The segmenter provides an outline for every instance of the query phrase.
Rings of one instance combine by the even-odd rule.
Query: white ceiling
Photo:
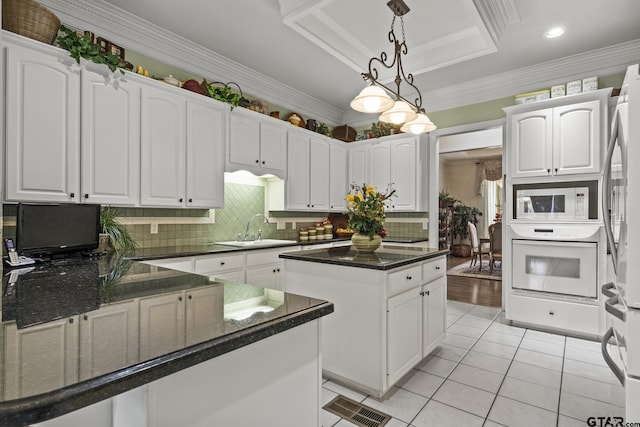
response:
[[[222,56],[214,60],[220,70],[207,69],[238,82],[249,93],[269,100],[302,112],[315,112],[330,123],[354,123],[363,118],[349,110],[349,101],[365,86],[359,73],[366,70],[368,59],[384,51],[392,55],[392,47],[387,38],[393,16],[384,0],[99,0],[42,0],[44,4],[58,12],[63,22],[112,30],[111,38],[124,46],[158,58],[193,72],[208,68],[196,63],[211,51]],[[640,61],[640,0],[404,0],[411,10],[404,18],[408,54],[403,59],[406,72],[413,72],[428,112],[538,89],[577,78],[621,72],[631,63]],[[558,39],[546,39],[543,32],[555,25],[565,26],[566,34]],[[175,35],[180,36],[181,52],[168,53]],[[401,37],[400,24],[396,22],[396,36]],[[412,95],[403,87],[403,94]]]

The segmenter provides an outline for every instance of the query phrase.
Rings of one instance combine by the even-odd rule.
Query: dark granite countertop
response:
[[[192,256],[231,252],[258,250],[299,246],[309,246],[348,240],[348,238],[335,238],[328,240],[321,240],[279,244],[266,246],[260,246],[262,245],[238,247],[216,244],[176,246],[157,248],[145,248],[137,249],[133,254],[127,254],[127,258],[134,260],[145,260],[171,258]]]
[[[210,281],[208,277],[171,270],[117,257],[96,259],[79,258],[40,264],[23,269],[3,270],[2,325],[4,332],[4,357],[0,363],[4,378],[11,378],[21,386],[6,387],[0,400],[0,425],[22,426],[50,419],[105,399],[323,316],[333,312],[333,304],[325,301],[239,283]],[[184,332],[179,332],[177,344],[144,354],[142,343],[146,336],[140,322],[144,314],[143,303],[172,295],[184,302],[185,310],[189,310],[188,299],[204,294],[208,297],[197,308],[207,307],[207,322],[185,323]],[[83,350],[85,332],[93,335],[91,341],[107,343],[135,339],[134,351],[129,353],[125,362],[107,352],[101,352],[102,363],[111,366],[106,371],[83,372],[82,366],[92,365],[91,351]],[[124,332],[122,327],[90,329],[86,326],[89,320],[109,310],[127,305],[135,308],[136,327]],[[34,380],[32,372],[60,372],[60,360],[55,349],[67,348],[69,336],[74,336],[73,351],[64,351],[64,365],[73,367],[71,378],[65,372],[64,387],[58,381]],[[36,340],[16,351],[20,336],[28,337],[32,331]],[[75,334],[45,332],[50,325],[58,325],[56,329],[74,330]],[[52,363],[50,368],[41,364]],[[10,353],[19,356],[6,357]]]
[[[383,242],[380,248],[376,250],[373,254],[358,254],[357,250],[351,246],[340,247],[325,249],[309,250],[301,252],[293,252],[281,254],[280,258],[311,262],[381,270],[388,270],[440,256],[446,255],[450,251],[430,248],[407,246],[385,246]]]

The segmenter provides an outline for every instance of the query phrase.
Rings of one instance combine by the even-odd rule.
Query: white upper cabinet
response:
[[[602,153],[604,149],[607,114],[607,109],[602,107],[611,89],[606,89],[564,98],[558,98],[541,102],[549,108],[531,110],[531,106],[525,104],[507,108],[508,139],[506,148],[509,152],[508,173],[512,178],[520,178],[599,173]],[[573,103],[562,105],[564,103],[572,101]]]
[[[329,208],[329,192],[330,182],[329,177],[330,169],[330,154],[329,141],[322,137],[312,136],[303,131],[290,130],[288,134],[288,166],[286,190],[286,208],[290,210],[319,211],[327,212]]]
[[[181,94],[152,87],[143,86],[142,90],[141,117],[141,206],[152,206],[214,208],[222,207],[223,203],[224,144],[227,105],[190,94]]]
[[[113,74],[106,68],[100,72],[82,69],[82,137],[81,141],[82,175],[81,185],[83,201],[94,203],[135,206],[139,201],[140,173],[140,85],[120,76],[120,73]]]
[[[349,185],[347,176],[348,172],[348,152],[346,144],[339,142],[330,142],[329,176],[329,212],[343,212],[347,209],[346,196],[349,190]]]
[[[361,185],[369,180],[369,168],[371,143],[351,143],[348,149],[349,153],[348,158],[348,185],[354,184]]]
[[[394,211],[415,211],[417,207],[418,190],[422,186],[427,184],[418,182],[418,140],[417,136],[405,139],[394,142],[391,147],[390,166],[390,181],[396,190],[396,197],[389,199],[391,207]],[[386,191],[386,187],[381,187],[380,191]]]
[[[396,195],[387,200],[387,211],[418,211],[418,196],[424,185],[429,185],[419,180],[419,169],[423,164],[419,151],[419,137],[406,135],[401,137],[382,141],[372,144],[370,150],[370,184],[376,186],[379,192],[386,193],[389,186],[396,190]]]
[[[80,123],[80,70],[66,52],[47,54],[7,43],[5,48],[6,56],[6,111],[6,184],[5,199],[11,201],[40,201],[71,202],[80,200],[80,149],[79,145]]]
[[[553,108],[553,115],[554,124],[553,131],[553,173],[557,175],[580,173],[597,173],[600,169],[600,152],[605,142],[601,139],[600,130],[600,101],[589,101],[578,104]]]
[[[157,206],[180,207],[184,205],[185,191],[186,106],[186,99],[171,93],[152,87],[142,87],[141,120],[141,206]]]
[[[231,112],[229,121],[230,125],[227,150],[228,158],[226,170],[230,172],[241,170],[246,170],[257,175],[272,174],[282,178],[286,177],[287,141],[287,123],[278,123],[277,120],[246,109],[236,108]]]
[[[228,105],[220,103],[215,103],[209,100],[197,101],[191,99],[187,102],[186,173],[186,182],[187,186],[186,197],[186,206],[190,207],[211,208],[222,208],[224,203],[224,153]]]

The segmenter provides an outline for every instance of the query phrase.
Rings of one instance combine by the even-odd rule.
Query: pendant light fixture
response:
[[[405,39],[403,16],[410,10],[403,0],[390,0],[387,4],[394,14],[389,35],[389,41],[394,44],[394,53],[393,60],[388,64],[386,52],[382,52],[379,58],[374,57],[370,59],[368,66],[368,72],[362,74],[363,79],[371,84],[350,102],[350,107],[357,111],[368,113],[382,113],[379,117],[379,121],[396,125],[402,125],[401,130],[418,134],[435,130],[436,126],[429,120],[422,105],[422,96],[419,90],[413,83],[414,78],[411,73],[405,75],[402,63],[402,55],[406,55],[408,51]],[[396,68],[396,75],[394,80],[396,87],[395,91],[378,81],[379,74],[376,63],[388,69]],[[400,95],[400,86],[403,81],[417,92],[417,96],[413,103]],[[394,32],[396,17],[400,18],[402,33],[402,41],[399,41]]]

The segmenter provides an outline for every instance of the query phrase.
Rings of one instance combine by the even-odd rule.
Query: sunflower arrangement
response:
[[[378,234],[384,237],[386,233],[384,229],[385,211],[385,201],[396,194],[391,183],[387,188],[386,193],[378,192],[377,187],[365,183],[361,186],[353,183],[350,191],[347,195],[346,199],[349,203],[347,213],[349,219],[348,228],[362,235],[366,235],[373,239],[374,235]]]

